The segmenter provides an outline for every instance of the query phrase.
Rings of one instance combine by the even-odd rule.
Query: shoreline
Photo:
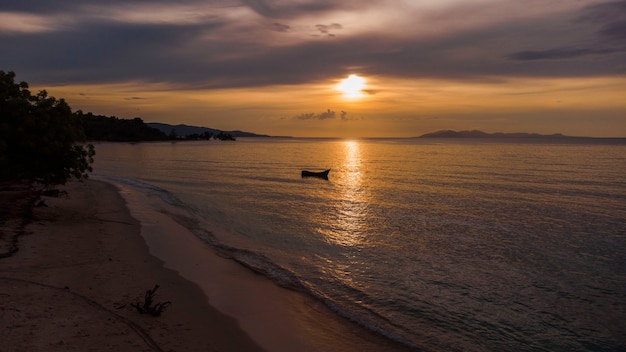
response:
[[[34,220],[25,227],[25,233],[18,238],[18,251],[11,256],[0,260],[0,337],[3,341],[3,351],[63,351],[72,350],[87,351],[263,351],[239,327],[235,320],[224,315],[208,305],[202,291],[194,284],[182,278],[174,271],[164,268],[161,261],[150,255],[140,234],[141,224],[131,217],[124,200],[113,185],[91,180],[84,183],[72,182],[61,188],[68,191],[68,195],[57,198],[43,197],[47,206],[33,208]],[[161,285],[154,299],[158,302],[170,299],[173,303],[159,318],[139,313],[130,304],[143,301],[144,292],[157,284]]]
[[[199,286],[207,297],[209,303],[219,311],[237,320],[242,329],[260,346],[269,351],[382,351],[408,351],[409,348],[365,328],[335,313],[323,303],[306,294],[279,286],[268,278],[237,262],[232,258],[224,256],[198,238],[185,226],[177,222],[177,214],[180,210],[129,186],[107,180],[117,186],[126,201],[132,215],[142,223],[142,234],[152,254],[164,262],[164,266],[176,271],[181,276]]]
[[[110,182],[89,180],[83,183],[72,182],[62,188],[68,191],[68,197],[45,198],[48,207],[34,208],[35,221],[25,227],[27,235],[19,236],[19,251],[11,257],[0,259],[0,296],[7,297],[0,306],[0,310],[13,313],[0,317],[1,338],[14,350],[66,351],[71,347],[79,350],[106,351],[114,349],[140,351],[292,351],[405,351],[409,349],[337,315],[322,303],[306,295],[280,287],[230,259],[224,258],[167,215],[146,206],[146,196]],[[161,285],[155,297],[156,302],[168,300],[174,303],[158,318],[140,314],[129,304],[143,300],[143,293],[157,284]]]

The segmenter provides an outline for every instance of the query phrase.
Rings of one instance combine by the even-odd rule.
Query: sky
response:
[[[309,137],[411,137],[439,130],[482,130],[488,132],[511,132],[560,133],[577,136],[626,137],[626,1],[576,0],[208,0],[22,0],[0,0],[0,70],[16,72],[16,80],[28,82],[33,93],[45,88],[51,96],[65,99],[74,110],[124,118],[140,117],[146,122],[180,123],[227,130],[241,130],[264,134]]]

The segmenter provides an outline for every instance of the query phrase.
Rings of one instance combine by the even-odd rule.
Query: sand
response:
[[[68,195],[43,198],[47,206],[32,208],[32,221],[28,222],[24,211],[6,212],[8,197],[0,197],[3,207],[0,235],[4,242],[18,232],[17,252],[0,260],[0,351],[347,351],[380,351],[404,349],[333,314],[323,305],[304,295],[277,286],[268,280],[215,253],[170,218],[140,211],[140,199],[127,195],[129,206],[113,184],[91,180],[86,182],[72,182],[62,188]],[[145,291],[158,285],[155,302],[172,301],[171,305],[158,317],[140,313],[130,304],[143,301]],[[25,207],[27,197],[22,197],[21,207]]]

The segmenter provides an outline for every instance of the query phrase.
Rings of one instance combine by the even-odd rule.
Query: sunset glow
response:
[[[229,130],[241,130],[272,135],[339,137],[408,137],[445,129],[478,129],[490,132],[529,132],[612,137],[626,136],[626,51],[619,49],[624,37],[618,22],[626,10],[619,2],[587,0],[577,1],[559,0],[547,3],[539,0],[521,3],[505,0],[396,2],[387,0],[363,3],[321,1],[310,7],[307,1],[284,2],[271,0],[241,2],[229,0],[213,3],[191,0],[175,4],[159,1],[148,5],[140,1],[113,1],[104,6],[91,0],[78,5],[64,0],[11,2],[0,5],[0,45],[13,49],[0,57],[0,70],[15,71],[18,80],[28,81],[33,91],[44,89],[57,98],[65,98],[73,109],[125,118],[141,117],[146,122],[180,123]]]

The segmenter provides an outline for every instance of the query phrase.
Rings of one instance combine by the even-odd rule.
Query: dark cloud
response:
[[[599,34],[609,40],[626,43],[626,1],[614,1],[616,2],[611,2],[593,5],[586,8],[584,13],[580,18],[581,21],[586,21],[598,24],[600,27]]]
[[[581,48],[575,49],[559,48],[557,49],[552,49],[540,51],[524,51],[512,54],[508,57],[514,60],[526,61],[537,60],[551,60],[570,59],[593,55],[601,55],[622,52],[626,51],[626,49],[601,49]]]
[[[336,23],[333,23],[329,25],[318,24],[315,26],[317,30],[323,34],[329,35],[330,36],[334,36],[334,34],[329,31],[335,30],[339,30],[343,28],[344,27],[340,24]]]
[[[267,18],[291,18],[303,14],[308,14],[327,11],[333,8],[337,7],[337,2],[333,1],[314,0],[308,1],[283,1],[261,0],[242,0],[243,5],[244,4],[260,15]]]
[[[70,29],[63,31],[14,35],[0,38],[3,44],[15,48],[2,57],[11,63],[9,69],[34,73],[39,81],[110,82],[131,80],[164,81],[178,82],[182,79],[193,79],[194,74],[185,68],[200,69],[201,65],[193,49],[198,37],[208,32],[214,31],[222,25],[218,23],[198,25],[172,25],[109,23],[96,22],[81,26],[80,30]],[[6,66],[1,57],[0,66]],[[221,52],[216,47],[214,53]]]
[[[77,8],[91,6],[101,6],[105,5],[110,7],[118,5],[141,4],[153,5],[162,4],[171,4],[171,0],[108,0],[105,2],[101,0],[30,0],[26,1],[4,0],[0,0],[0,11],[25,12],[39,14],[62,13],[74,12]],[[192,3],[197,3],[202,0],[190,0],[186,1],[178,1],[179,4]]]
[[[618,41],[622,43],[622,44],[626,44],[626,20],[612,23],[611,24],[605,25],[601,33],[612,40]]]
[[[589,23],[596,28],[595,32],[596,34],[592,44],[586,42],[573,47],[560,47],[538,50],[524,50],[506,56],[510,59],[520,61],[549,60],[561,60],[576,59],[591,56],[603,56],[622,53],[626,52],[626,1],[618,1],[589,6],[582,10],[582,14],[574,20],[574,24]]]
[[[273,25],[272,25],[274,30],[280,32],[288,32],[292,29],[291,28],[289,25],[278,23],[273,23]]]
[[[617,42],[626,45],[626,1],[618,1],[609,3],[596,5],[589,8],[589,14],[587,18],[600,24],[601,26],[600,34],[609,40]]]
[[[277,84],[296,84],[335,79],[358,67],[360,74],[409,78],[448,78],[481,79],[492,76],[580,76],[624,74],[625,51],[619,41],[624,39],[624,1],[600,4],[575,13],[559,14],[536,19],[501,22],[431,37],[391,36],[382,32],[347,35],[348,28],[338,23],[322,24],[298,23],[299,27],[315,28],[322,34],[328,35],[341,29],[342,35],[330,40],[305,39],[278,46],[268,36],[297,34],[292,26],[283,23],[297,23],[295,15],[325,11],[335,6],[355,6],[356,2],[307,1],[303,2],[248,0],[244,4],[267,18],[284,18],[288,20],[243,24],[231,20],[208,17],[200,23],[126,23],[100,18],[83,20],[51,32],[0,34],[0,46],[12,50],[3,50],[0,56],[0,69],[16,71],[23,80],[43,83],[85,83],[137,81],[164,82],[187,88],[255,87]],[[0,11],[11,10],[29,11],[37,5],[71,11],[71,7],[100,3],[94,0],[41,1],[0,1]],[[221,1],[220,5],[227,6],[229,2]],[[106,4],[123,3],[116,0]]]
[[[309,120],[313,119],[316,120],[320,120],[335,119],[336,117],[336,112],[329,109],[326,111],[318,114],[314,113],[304,113],[295,117],[296,119],[305,120]]]
[[[369,3],[376,3],[376,0],[356,0],[339,2],[328,0],[290,1],[272,0],[243,0],[239,1],[225,0],[178,0],[174,2],[170,0],[109,0],[105,1],[99,0],[30,0],[26,1],[0,0],[0,11],[25,12],[39,14],[62,13],[74,12],[78,8],[84,8],[92,6],[107,7],[138,5],[149,5],[153,6],[160,5],[192,5],[196,4],[220,7],[228,7],[245,6],[262,16],[268,18],[292,18],[304,14],[321,13],[337,8],[357,8],[365,6]]]
[[[243,3],[255,11],[263,16],[272,18],[279,17],[276,12],[277,12],[275,8],[268,3],[270,2],[263,0],[242,0]]]
[[[363,117],[353,116],[349,116],[347,112],[343,111],[341,111],[339,116],[341,120],[346,121],[352,121],[359,120],[363,120]]]
[[[347,112],[341,111],[338,113],[331,109],[327,109],[326,111],[319,113],[304,113],[293,117],[294,119],[303,120],[325,120],[334,119],[338,118],[345,121],[349,120]]]

